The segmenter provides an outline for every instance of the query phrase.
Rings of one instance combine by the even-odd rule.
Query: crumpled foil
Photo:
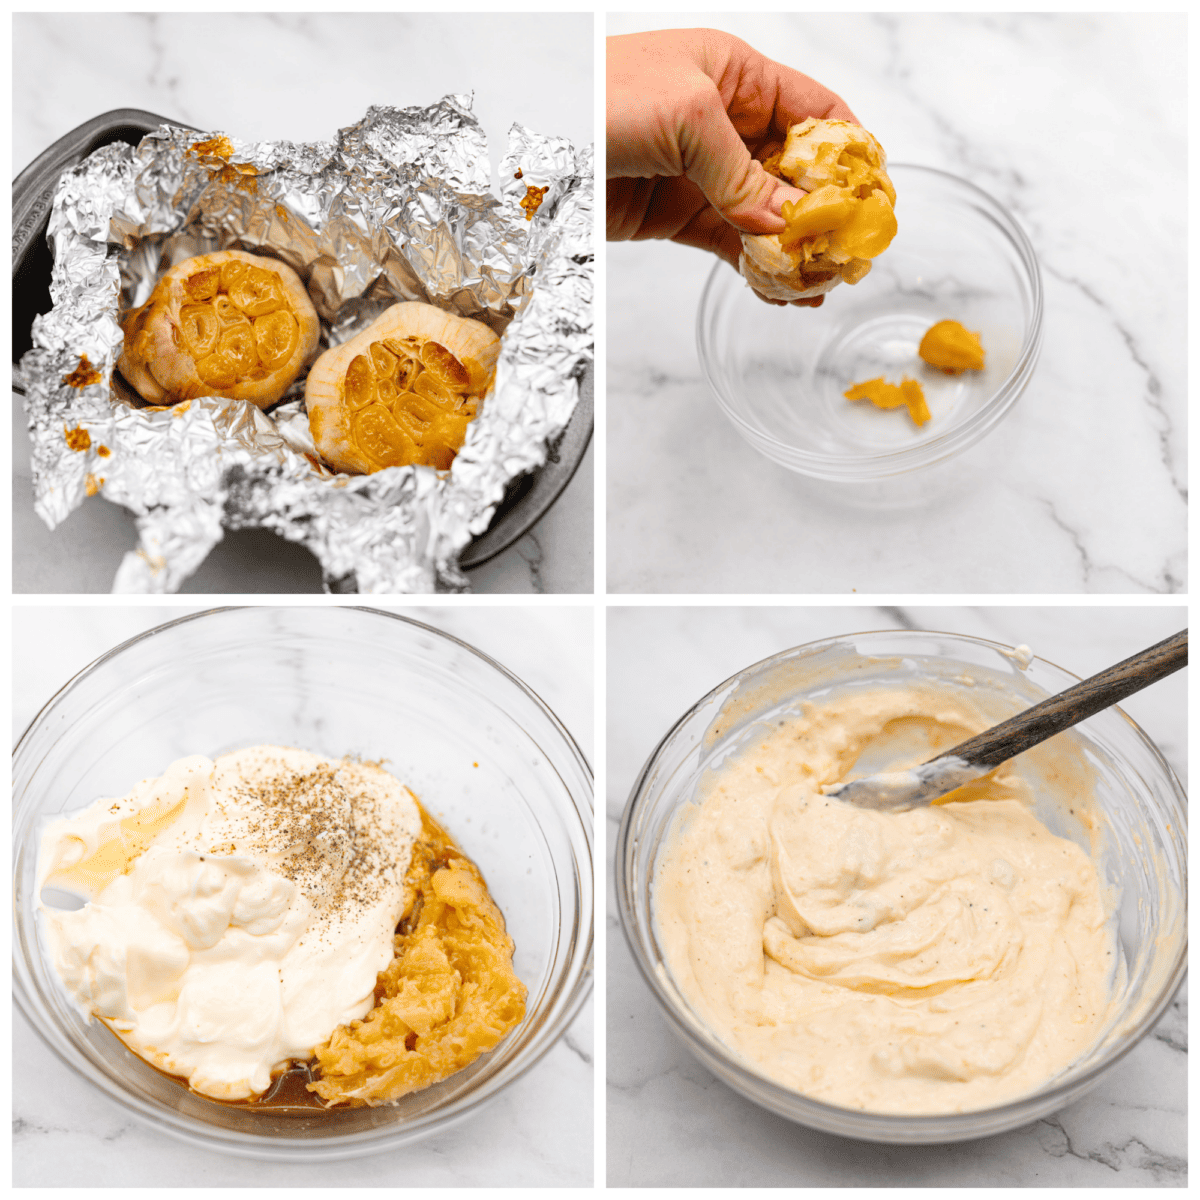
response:
[[[487,144],[466,96],[450,94],[428,108],[374,108],[330,143],[253,143],[164,126],[136,146],[108,145],[63,175],[48,228],[54,259],[51,312],[35,320],[32,349],[20,363],[32,440],[36,512],[52,529],[89,496],[99,494],[135,513],[141,544],[120,563],[113,592],[162,593],[176,591],[228,529],[263,527],[307,547],[322,564],[326,591],[396,593],[469,590],[456,559],[473,535],[485,531],[509,481],[544,464],[547,445],[567,426],[592,352],[593,153],[513,124],[500,170],[500,197],[491,196]],[[503,338],[494,386],[447,475],[424,467],[390,468],[368,476],[335,475],[316,460],[303,405],[303,376],[269,414],[244,401],[205,397],[167,409],[147,408],[113,371],[123,343],[118,315],[146,301],[160,273],[185,257],[227,248],[264,249],[300,271],[322,320],[323,348],[346,341],[397,300],[421,300],[486,323]],[[549,188],[531,221],[519,204],[529,185]]]

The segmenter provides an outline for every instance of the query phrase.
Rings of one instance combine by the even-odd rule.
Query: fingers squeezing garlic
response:
[[[143,399],[154,405],[170,405],[201,396],[218,396],[248,401],[264,409],[280,399],[315,350],[320,336],[319,319],[300,278],[289,266],[277,260],[235,250],[186,259],[167,272],[158,282],[148,302],[123,319],[124,347],[118,365],[121,373]]]
[[[391,466],[422,465],[448,470],[491,384],[499,351],[499,338],[482,322],[448,314],[428,304],[409,302],[395,304],[355,338],[326,352],[315,363],[306,382],[306,404],[315,445],[324,459],[340,471],[365,475]]]
[[[777,235],[742,235],[741,273],[755,290],[770,299],[789,301],[821,296],[843,280],[854,285],[871,270],[871,261],[887,248],[898,229],[894,213],[895,191],[886,172],[886,155],[874,137],[858,125],[845,121],[810,118],[790,128],[784,148],[766,159],[762,165],[771,174],[809,193],[798,202],[783,204],[784,232]]]

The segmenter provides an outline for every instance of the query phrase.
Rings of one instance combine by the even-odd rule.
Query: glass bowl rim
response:
[[[1001,1132],[1033,1119],[1024,1115],[1031,1102],[1051,1103],[1058,1094],[1079,1094],[1142,1041],[1174,997],[1186,974],[1188,946],[1186,923],[1178,955],[1155,1002],[1124,1038],[1083,1074],[1000,1105],[956,1113],[903,1115],[868,1112],[832,1105],[786,1088],[740,1062],[714,1035],[704,1042],[664,986],[637,931],[637,911],[628,876],[633,821],[645,784],[665,747],[696,713],[737,681],[800,651],[816,652],[858,638],[884,636],[904,640],[924,637],[946,639],[1011,653],[1012,648],[987,637],[931,630],[881,629],[846,633],[801,644],[779,651],[739,670],[701,697],[674,723],[653,749],[635,780],[623,810],[615,842],[614,866],[618,912],[623,934],[639,972],[674,1031],[707,1070],[703,1057],[707,1054],[741,1080],[749,1081],[766,1099],[748,1098],[787,1120],[819,1130],[827,1130],[829,1118],[842,1122],[859,1120],[879,1127],[852,1133],[842,1129],[839,1135],[868,1140],[887,1140],[886,1131],[921,1130],[935,1131],[938,1125],[969,1125],[973,1119],[993,1121]],[[1139,724],[1115,704],[1110,708],[1121,716],[1163,772],[1176,806],[1171,819],[1178,821],[1185,852],[1183,860],[1183,893],[1186,900],[1187,880],[1186,836],[1187,824],[1186,794],[1172,767]],[[1031,661],[1040,661],[1076,682],[1081,677],[1038,654]],[[798,1105],[812,1107],[813,1124],[792,1110]],[[956,1136],[922,1139],[919,1131],[916,1137],[932,1145],[960,1139]],[[987,1135],[964,1132],[963,1138]],[[652,912],[646,911],[645,919],[652,922]]]
[[[739,413],[726,391],[706,329],[716,308],[716,294],[723,282],[732,283],[723,260],[715,263],[702,290],[695,322],[697,352],[705,379],[724,416],[733,423],[741,437],[759,450],[766,442],[786,453],[788,468],[813,477],[832,480],[878,479],[919,469],[963,451],[985,436],[1009,413],[1024,390],[1040,356],[1044,317],[1044,292],[1039,259],[1022,226],[1003,204],[972,182],[940,169],[911,163],[891,164],[890,171],[923,173],[949,182],[952,187],[966,190],[981,201],[1014,248],[1024,268],[1033,301],[1020,353],[1008,376],[980,408],[962,422],[919,444],[867,454],[817,454],[781,441],[757,429]]]
[[[455,1125],[488,1103],[537,1064],[561,1039],[591,993],[593,985],[594,892],[577,884],[576,892],[581,902],[579,927],[568,941],[577,943],[577,948],[566,956],[562,980],[570,988],[546,1038],[517,1068],[486,1080],[482,1094],[473,1089],[445,1107],[397,1125],[312,1141],[303,1136],[269,1138],[236,1130],[204,1126],[183,1115],[164,1113],[96,1068],[96,1079],[52,1040],[40,1026],[26,995],[24,968],[18,957],[18,940],[14,938],[13,1002],[43,1045],[78,1078],[153,1129],[188,1144],[236,1156],[272,1161],[333,1161],[357,1155],[384,1153]],[[272,609],[291,613],[330,608],[396,620],[464,649],[528,696],[551,724],[588,787],[583,811],[573,795],[569,811],[582,835],[586,860],[575,859],[576,875],[582,866],[594,883],[594,774],[585,754],[555,712],[532,688],[501,663],[461,638],[404,614],[364,605],[347,604],[302,606],[265,604],[215,606],[177,617],[127,638],[72,675],[35,714],[13,747],[14,762],[32,733],[68,692],[126,650],[161,633],[207,617]],[[13,841],[14,866],[18,847]],[[562,987],[547,994],[557,996]],[[312,1149],[300,1154],[303,1145]]]

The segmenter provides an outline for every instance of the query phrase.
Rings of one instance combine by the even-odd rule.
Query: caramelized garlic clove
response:
[[[885,251],[895,236],[898,227],[894,211],[883,191],[876,189],[868,199],[858,202],[846,223],[837,229],[830,242],[851,258],[873,259]]]
[[[418,445],[424,445],[436,419],[441,415],[441,409],[419,394],[408,392],[398,397],[393,410],[397,421],[402,425]]]
[[[841,267],[841,278],[847,283],[852,285],[857,283],[869,273],[872,267],[872,260],[853,258]]]
[[[893,409],[905,405],[905,398],[900,387],[887,382],[882,376],[854,385],[843,394],[849,401],[868,400],[876,407],[882,409]]]
[[[350,363],[346,373],[344,387],[346,404],[353,408],[360,408],[373,402],[377,396],[376,381],[367,357],[359,354]]]
[[[235,304],[251,317],[258,317],[275,311],[284,306],[284,297],[278,276],[272,272],[261,268],[251,267],[229,292],[231,298]]]
[[[470,384],[470,375],[466,367],[453,353],[437,342],[431,340],[425,342],[420,351],[420,359],[424,366],[450,391],[464,391]]]
[[[185,347],[195,360],[208,355],[217,347],[221,325],[214,306],[208,303],[195,303],[186,305],[180,310],[179,325]]]
[[[218,344],[217,353],[228,357],[240,375],[248,375],[259,365],[254,328],[248,323],[230,327],[222,331]]]
[[[886,410],[906,407],[910,417],[919,428],[932,418],[926,403],[920,381],[904,376],[900,385],[890,384],[883,376],[850,386],[843,394],[846,399],[853,401],[868,399],[875,407]]]
[[[926,363],[948,374],[960,374],[966,370],[983,370],[985,365],[985,352],[982,346],[979,333],[969,331],[957,321],[943,320],[932,326],[923,337],[918,350],[919,355]]]
[[[900,388],[911,418],[918,427],[922,426],[932,418],[925,399],[923,389],[919,381],[905,377],[901,383]]]
[[[299,340],[299,327],[291,313],[284,308],[256,319],[253,326],[258,360],[264,367],[271,369],[288,360],[295,350]]]
[[[196,372],[205,384],[215,388],[230,388],[237,382],[239,375],[236,362],[228,355],[218,351],[196,362]]]
[[[831,233],[847,222],[857,205],[855,198],[844,190],[831,184],[807,194],[797,203],[784,202],[782,214],[787,224],[785,231],[780,235],[783,246],[787,248],[815,235]]]
[[[424,370],[422,365],[416,358],[406,358],[399,363],[396,378],[397,386],[401,391],[412,390],[414,383]]]
[[[212,267],[200,271],[188,277],[184,285],[185,291],[190,301],[195,302],[200,302],[213,299],[217,295],[220,279],[220,267]]]
[[[380,468],[391,466],[399,466],[411,461],[417,456],[417,446],[386,409],[376,403],[360,411],[354,421],[355,438],[362,452]]]
[[[418,377],[410,390],[414,393],[441,409],[451,408],[455,406],[458,397],[456,393],[448,388],[430,371],[426,371]]]
[[[235,324],[240,324],[248,320],[245,314],[232,301],[227,294],[220,294],[213,301],[214,310],[222,326],[227,326]]]
[[[250,269],[250,264],[244,261],[234,259],[224,262],[220,267],[220,289],[228,294],[247,274]]]
[[[395,379],[399,363],[399,358],[388,349],[381,342],[371,343],[369,352],[371,364],[378,377],[382,380],[391,380]]]

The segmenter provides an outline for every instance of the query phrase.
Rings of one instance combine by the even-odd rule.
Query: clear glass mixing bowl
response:
[[[722,410],[747,442],[768,458],[798,473],[826,480],[856,482],[893,476],[926,467],[959,453],[986,435],[1006,416],[1028,384],[1041,349],[1042,287],[1036,255],[1022,229],[1006,210],[978,187],[944,172],[920,166],[889,166],[896,189],[899,232],[860,284],[835,287],[818,310],[764,304],[725,263],[714,267],[702,296],[697,319],[697,342],[701,366]],[[920,361],[917,350],[925,331],[942,319],[952,319],[979,333],[986,352],[986,369],[950,377]],[[904,375],[920,380],[933,418],[919,429],[903,410],[880,410],[867,401],[850,402],[842,395],[850,386],[882,375],[897,384]]]
[[[650,757],[626,804],[616,845],[616,880],[620,919],[636,963],[674,1031],[707,1069],[747,1098],[793,1121],[827,1132],[876,1142],[945,1143],[995,1134],[1038,1119],[1084,1095],[1152,1028],[1182,981],[1186,967],[1186,797],[1173,772],[1143,731],[1116,707],[1059,736],[1073,739],[1093,772],[1100,816],[1098,875],[1112,906],[1110,918],[1127,977],[1116,985],[1117,1015],[1094,1048],[1036,1092],[995,1108],[941,1115],[896,1116],[843,1109],[802,1096],[758,1074],[699,1021],[673,985],[655,927],[653,897],[656,860],[677,812],[693,799],[702,774],[761,734],[764,726],[798,711],[803,700],[835,688],[933,678],[949,689],[970,687],[975,700],[986,687],[1014,711],[1078,683],[1077,677],[1037,657],[1022,671],[1013,660],[1011,648],[970,636],[906,631],[851,635],[801,646],[755,664],[713,690],[682,717]],[[1057,835],[1072,838],[1092,854],[1084,829],[1046,797],[1036,815]]]
[[[589,766],[568,732],[539,698],[502,666],[456,638],[404,617],[363,607],[217,609],[171,622],[120,645],[75,677],[38,713],[14,753],[14,997],[19,1008],[54,1052],[73,1070],[148,1124],[192,1143],[257,1158],[298,1161],[331,1160],[393,1148],[459,1121],[533,1066],[565,1030],[592,988],[592,778]],[[492,1052],[442,1083],[402,1098],[396,1106],[342,1110],[250,1111],[205,1100],[147,1066],[98,1022],[86,1023],[72,1006],[43,950],[34,891],[39,829],[46,817],[82,807],[102,795],[117,796],[187,753],[215,754],[259,743],[288,744],[336,757],[351,754],[384,760],[479,865],[516,944],[515,969],[529,990],[527,1018]]]

